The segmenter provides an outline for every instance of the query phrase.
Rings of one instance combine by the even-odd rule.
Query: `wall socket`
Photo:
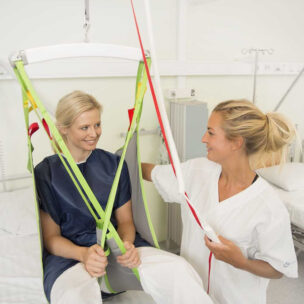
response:
[[[166,98],[171,100],[178,99],[192,99],[196,96],[196,92],[195,89],[183,89],[178,88],[174,89],[167,89],[165,92],[165,94]]]

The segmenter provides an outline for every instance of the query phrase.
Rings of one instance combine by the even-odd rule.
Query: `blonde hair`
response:
[[[216,106],[213,111],[221,114],[223,119],[223,123],[222,127],[226,134],[227,139],[232,140],[239,136],[243,137],[245,151],[248,156],[252,168],[255,169],[262,167],[283,163],[286,159],[288,146],[292,141],[296,134],[296,130],[290,121],[281,114],[274,112],[270,112],[265,114],[252,103],[247,100],[231,100],[220,103]]]
[[[99,110],[101,115],[103,109],[101,104],[91,95],[81,91],[74,91],[62,97],[58,102],[55,114],[56,122],[56,126],[62,137],[66,141],[64,134],[60,131],[63,126],[67,128],[71,126],[76,118],[83,113],[95,109]],[[59,148],[58,144],[55,142],[56,146]]]

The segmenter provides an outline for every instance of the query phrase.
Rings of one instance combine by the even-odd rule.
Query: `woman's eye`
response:
[[[99,128],[101,125],[101,123],[97,123],[95,126]]]
[[[212,136],[213,135],[214,135],[212,132],[208,131],[208,134]]]
[[[88,129],[88,127],[86,126],[84,127],[82,127],[81,130],[85,130],[84,131]]]

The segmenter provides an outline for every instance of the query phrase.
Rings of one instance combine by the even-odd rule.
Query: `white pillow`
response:
[[[32,187],[31,187],[21,189],[9,192],[4,192],[0,193],[0,234],[8,233],[15,235],[29,235],[38,233],[38,227],[36,217],[35,204],[34,195],[34,191]]]
[[[271,183],[287,191],[294,191],[304,189],[304,163],[287,163],[281,166],[280,165],[264,168],[258,169],[257,172],[260,175],[265,179]]]

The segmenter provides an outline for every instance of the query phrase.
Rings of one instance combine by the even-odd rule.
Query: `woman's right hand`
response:
[[[92,277],[98,277],[103,276],[107,273],[106,272],[105,270],[108,263],[107,258],[102,248],[97,244],[96,244],[89,247],[84,247],[84,250],[83,257],[82,261],[85,267],[85,268]]]

